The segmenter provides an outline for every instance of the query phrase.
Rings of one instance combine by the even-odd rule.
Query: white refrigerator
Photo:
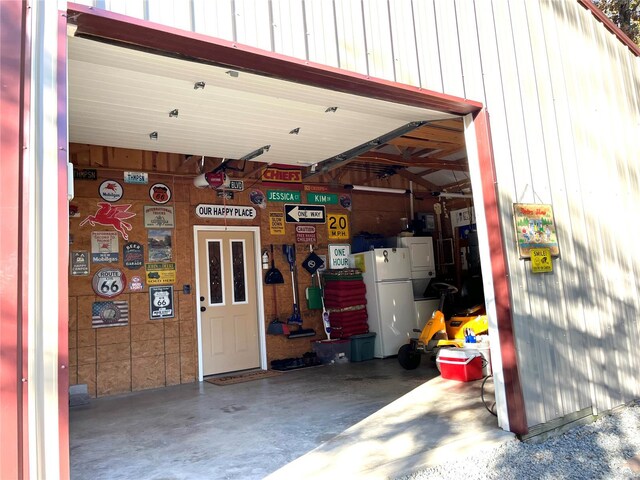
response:
[[[411,277],[410,257],[408,248],[379,248],[350,255],[350,266],[361,269],[366,289],[367,308],[369,331],[376,333],[374,354],[375,358],[383,358],[397,354],[400,347],[408,341],[417,325]]]

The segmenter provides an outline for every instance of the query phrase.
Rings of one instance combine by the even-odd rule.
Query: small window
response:
[[[210,305],[224,305],[223,284],[221,254],[221,241],[208,241],[208,250],[207,248],[208,260],[209,288],[210,300]]]
[[[235,241],[231,241],[232,265],[233,287],[233,303],[245,303],[247,300],[246,281],[245,254],[244,241],[239,240]]]

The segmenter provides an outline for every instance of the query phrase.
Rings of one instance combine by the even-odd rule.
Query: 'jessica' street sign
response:
[[[312,205],[298,204],[294,205],[290,204],[285,204],[285,221],[288,223],[316,223],[323,224],[326,222],[325,207],[321,205]]]

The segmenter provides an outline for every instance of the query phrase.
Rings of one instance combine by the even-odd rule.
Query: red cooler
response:
[[[476,351],[470,351],[458,348],[444,348],[439,350],[436,361],[441,373],[442,378],[466,382],[476,380],[483,378],[483,359],[481,354]]]

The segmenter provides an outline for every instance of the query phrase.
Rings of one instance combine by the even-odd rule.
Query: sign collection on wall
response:
[[[113,266],[105,266],[94,273],[91,282],[95,294],[109,300],[92,302],[92,326],[96,328],[127,325],[129,318],[129,302],[113,299],[125,292],[140,292],[149,289],[149,319],[174,318],[174,285],[176,281],[176,264],[173,260],[172,241],[176,220],[173,205],[165,205],[172,200],[172,191],[169,185],[162,183],[153,183],[146,188],[153,205],[142,206],[143,218],[135,225],[143,225],[147,232],[147,255],[143,243],[129,240],[129,233],[133,230],[132,220],[137,214],[133,209],[133,204],[118,204],[125,196],[125,187],[149,185],[149,173],[126,171],[120,181],[109,179],[100,182],[98,189],[99,200],[94,214],[84,214],[79,227],[87,225],[109,227],[114,230],[91,231],[91,250],[70,251],[70,275],[75,276],[88,276],[92,273],[90,261],[96,264],[118,264],[122,253],[122,268],[132,271],[141,270],[139,274],[131,275],[128,282],[123,269]],[[327,224],[329,239],[342,241],[349,240],[348,217],[344,214],[327,214],[326,205],[338,205],[350,211],[351,195],[330,192],[328,187],[320,185],[302,185],[302,169],[283,166],[272,166],[263,171],[263,182],[277,187],[263,191],[255,189],[249,192],[250,205],[225,205],[226,200],[233,200],[233,191],[242,192],[245,187],[243,180],[227,179],[217,192],[220,204],[198,204],[195,209],[196,218],[208,219],[254,220],[258,214],[255,207],[266,208],[268,202],[281,204],[282,210],[269,212],[268,221],[270,235],[286,235],[287,223],[295,224],[296,243],[315,244],[319,241],[316,224]],[[349,245],[331,245],[335,249],[329,251],[330,268],[343,268],[347,260],[343,253],[349,250]],[[74,175],[75,180],[98,180],[97,170],[75,170]],[[75,205],[69,216],[80,216],[80,209]],[[124,240],[121,252],[119,240],[120,235]],[[277,189],[278,184],[286,188]]]

